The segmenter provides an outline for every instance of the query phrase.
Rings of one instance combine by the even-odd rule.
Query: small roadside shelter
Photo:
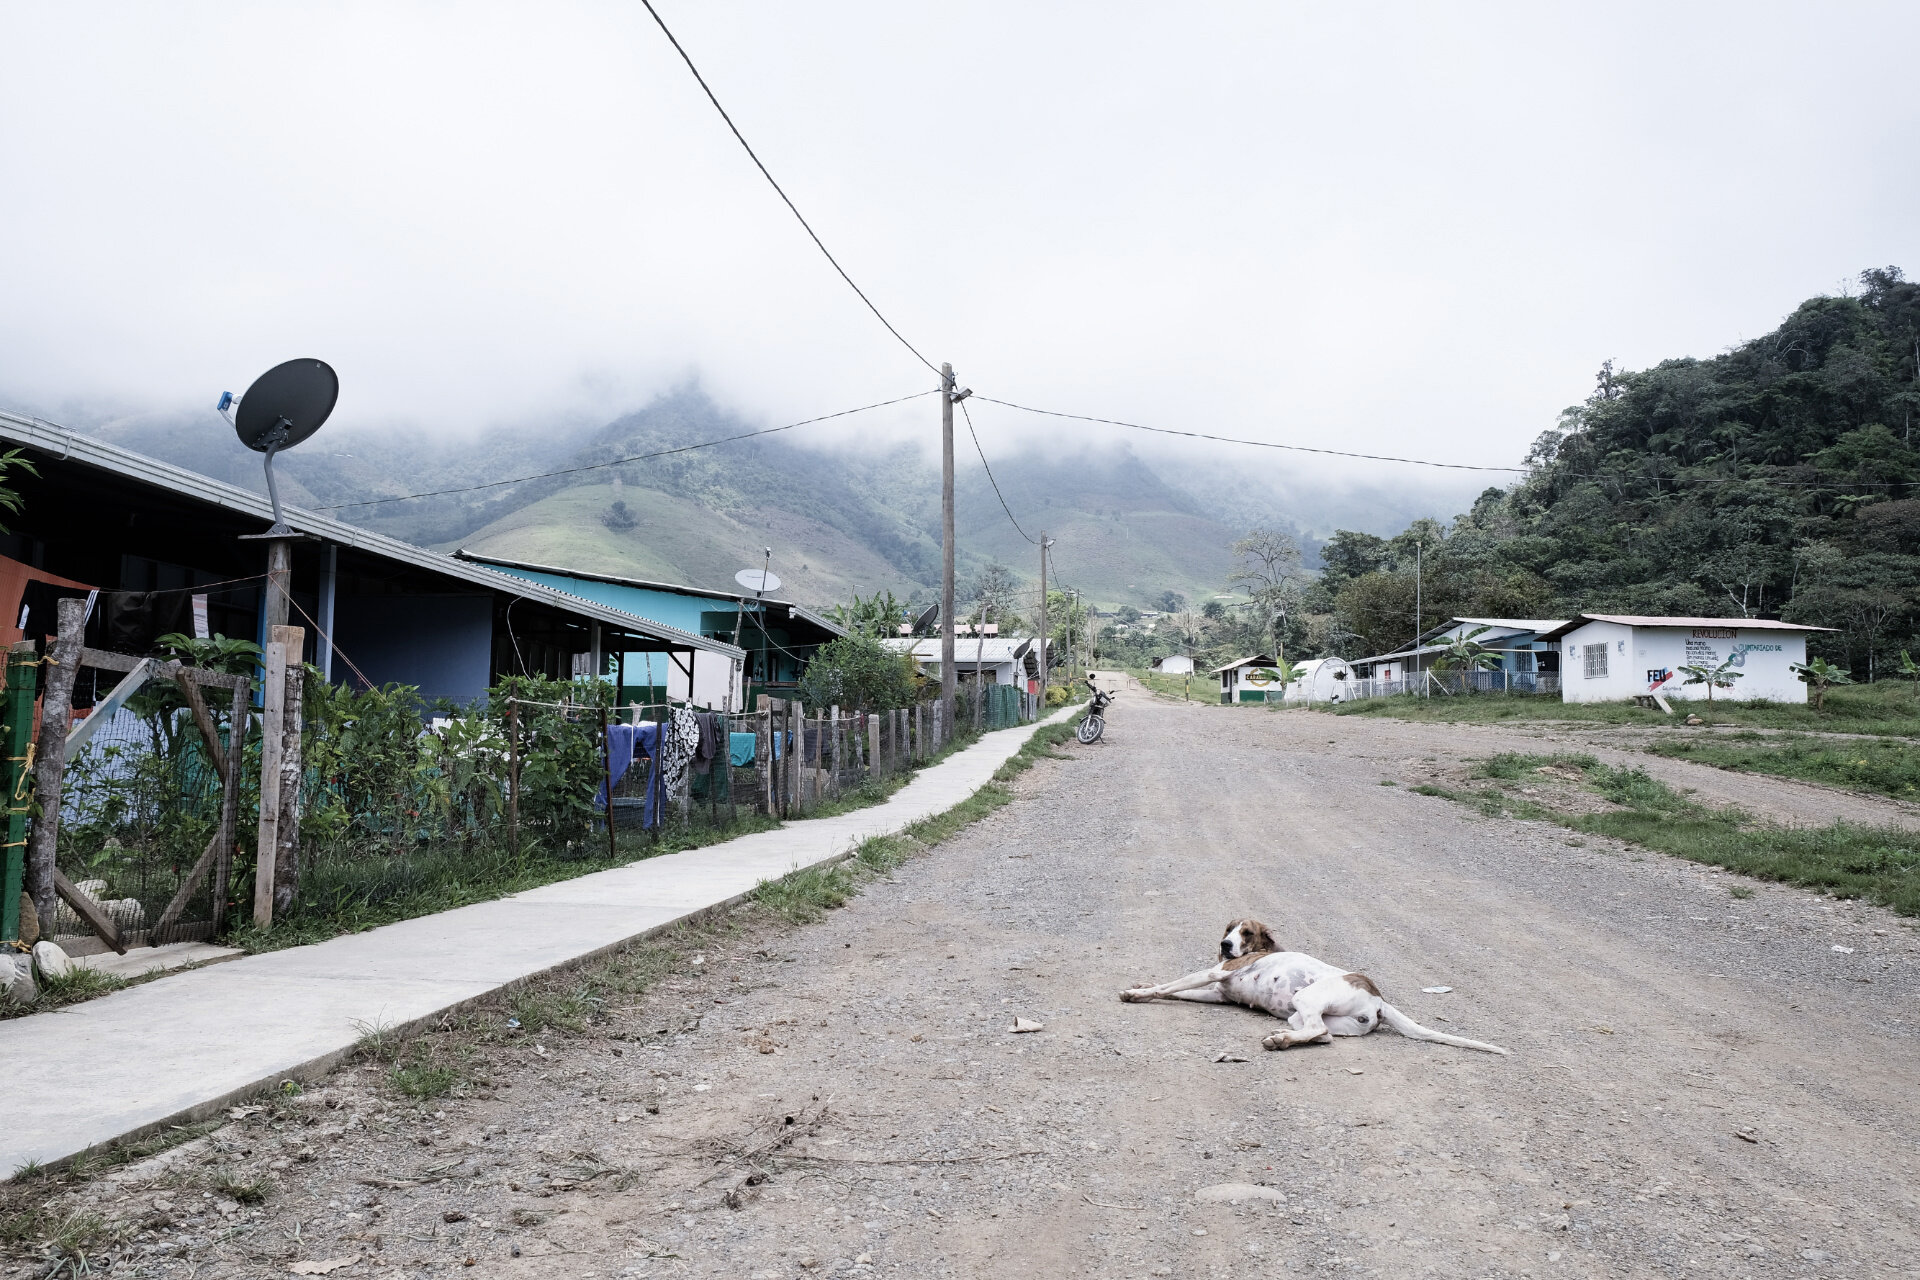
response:
[[[1251,655],[1215,668],[1212,673],[1220,679],[1221,703],[1281,701],[1285,687],[1273,657],[1266,655]]]
[[[1539,637],[1558,646],[1564,661],[1561,689],[1563,702],[1619,701],[1657,691],[1667,698],[1707,698],[1706,683],[1688,684],[1682,666],[1717,667],[1730,660],[1741,678],[1715,696],[1805,703],[1808,688],[1789,667],[1805,662],[1807,634],[1831,629],[1763,619],[1582,614]]]

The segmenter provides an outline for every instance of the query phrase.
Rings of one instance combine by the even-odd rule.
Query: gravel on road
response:
[[[115,1275],[283,1276],[295,1262],[336,1263],[339,1276],[1217,1276],[1286,1270],[1372,1275],[1791,1276],[1920,1273],[1916,1163],[1920,964],[1914,932],[1887,912],[1764,883],[1735,899],[1731,875],[1543,824],[1493,818],[1393,785],[1508,747],[1456,727],[1168,704],[1134,691],[1114,708],[1103,743],[1042,762],[1015,782],[1016,801],[905,865],[821,922],[795,929],[747,916],[678,954],[665,978],[582,1033],[519,1037],[477,1048],[469,1096],[408,1103],[369,1064],[162,1156],[66,1194],[61,1206],[139,1223]],[[1364,972],[1417,1021],[1513,1049],[1507,1059],[1378,1034],[1274,1054],[1259,1048],[1272,1020],[1230,1006],[1119,1003],[1119,990],[1206,966],[1226,921],[1261,918],[1286,945]],[[221,1172],[274,1185],[253,1207],[208,1181]]]

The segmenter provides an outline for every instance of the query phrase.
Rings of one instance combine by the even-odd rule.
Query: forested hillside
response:
[[[1449,526],[1423,519],[1391,539],[1342,530],[1321,551],[1326,571],[1302,592],[1302,610],[1289,626],[1298,653],[1319,646],[1355,657],[1406,644],[1414,630],[1414,543],[1424,543],[1424,618],[1429,625],[1450,615],[1562,618],[1581,611],[1781,618],[1839,629],[1815,645],[1863,678],[1884,671],[1903,649],[1920,649],[1920,451],[1913,437],[1920,406],[1920,287],[1889,268],[1864,272],[1857,295],[1807,300],[1775,331],[1711,359],[1675,359],[1638,372],[1602,368],[1594,392],[1533,445],[1529,476],[1507,490],[1491,489]]]

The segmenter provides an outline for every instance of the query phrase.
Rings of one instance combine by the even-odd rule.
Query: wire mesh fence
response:
[[[245,722],[243,683],[162,664],[131,662],[83,649],[72,695],[73,716],[60,795],[56,866],[80,893],[99,905],[127,945],[202,939],[217,931],[232,852],[232,824],[244,796],[229,801],[222,768],[233,747],[236,692]],[[71,902],[62,899],[43,931],[57,941],[92,940],[95,931]],[[243,722],[238,780],[243,792],[251,775],[245,758],[258,750]]]
[[[1560,677],[1558,672],[1513,672],[1502,670],[1452,671],[1418,672],[1405,679],[1351,679],[1345,682],[1342,698],[1347,701],[1407,694],[1452,695],[1475,693],[1526,695],[1557,695],[1560,691]]]

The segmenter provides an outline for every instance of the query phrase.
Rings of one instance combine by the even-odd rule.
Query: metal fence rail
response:
[[[1526,695],[1557,695],[1560,691],[1560,675],[1556,672],[1510,672],[1501,670],[1471,672],[1453,671],[1435,671],[1400,680],[1372,679],[1351,679],[1343,683],[1342,699],[1348,701],[1426,692],[1430,696],[1440,696],[1479,693]]]

